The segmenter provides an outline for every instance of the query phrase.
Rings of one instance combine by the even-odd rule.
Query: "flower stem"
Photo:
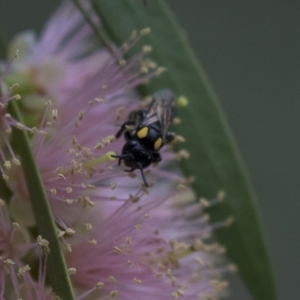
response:
[[[97,27],[97,25],[95,24],[90,16],[83,6],[80,0],[72,0],[72,1],[84,18],[94,32],[95,35],[101,43],[103,43],[110,52],[118,59],[120,59],[120,56],[114,47],[113,43],[111,42],[109,38],[105,33],[104,31]]]
[[[26,131],[18,129],[13,129],[13,140],[15,147],[15,151],[19,154],[27,185],[38,230],[40,235],[49,242],[50,252],[47,267],[47,271],[54,293],[61,298],[65,300],[73,300],[74,297],[70,280],[63,254],[58,237],[56,226],[54,222],[47,197],[39,171],[36,165],[32,151],[31,151],[29,139]],[[19,121],[22,122],[18,106],[15,101],[11,101],[9,109],[14,118]]]

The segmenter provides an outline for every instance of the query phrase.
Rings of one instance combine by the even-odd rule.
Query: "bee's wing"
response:
[[[161,90],[154,94],[146,116],[142,123],[143,125],[147,126],[154,123],[154,122],[159,121],[161,126],[162,136],[163,140],[164,140],[169,127],[174,117],[175,113],[176,98],[173,92],[169,90]]]

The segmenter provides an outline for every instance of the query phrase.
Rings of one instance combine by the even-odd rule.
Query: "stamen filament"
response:
[[[105,154],[105,155],[91,160],[87,162],[82,164],[82,168],[84,169],[88,169],[92,167],[94,167],[100,164],[110,161],[114,161],[116,153],[112,151],[110,151]]]
[[[116,153],[112,151],[108,151],[106,154],[97,158],[93,159],[90,160],[81,164],[81,170],[87,170],[100,164],[115,160],[115,157]],[[73,167],[62,171],[60,174],[61,175],[65,175],[72,172],[74,170]]]

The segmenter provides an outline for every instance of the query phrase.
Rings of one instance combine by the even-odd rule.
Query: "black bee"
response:
[[[168,90],[160,90],[153,95],[153,98],[147,110],[135,110],[130,113],[128,119],[121,127],[114,137],[119,138],[123,132],[126,142],[122,149],[122,155],[114,156],[114,157],[119,158],[119,166],[123,160],[126,166],[131,169],[124,171],[131,172],[136,169],[140,170],[145,185],[148,186],[143,170],[148,167],[152,163],[157,163],[161,161],[161,157],[158,151],[162,148],[164,144],[170,143],[174,139],[175,135],[167,131],[174,117],[176,100],[172,91]]]

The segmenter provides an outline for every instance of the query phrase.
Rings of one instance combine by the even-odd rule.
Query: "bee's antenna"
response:
[[[146,179],[145,175],[143,171],[143,169],[140,165],[139,167],[140,171],[145,185],[147,186],[145,187],[149,187],[149,186]]]

